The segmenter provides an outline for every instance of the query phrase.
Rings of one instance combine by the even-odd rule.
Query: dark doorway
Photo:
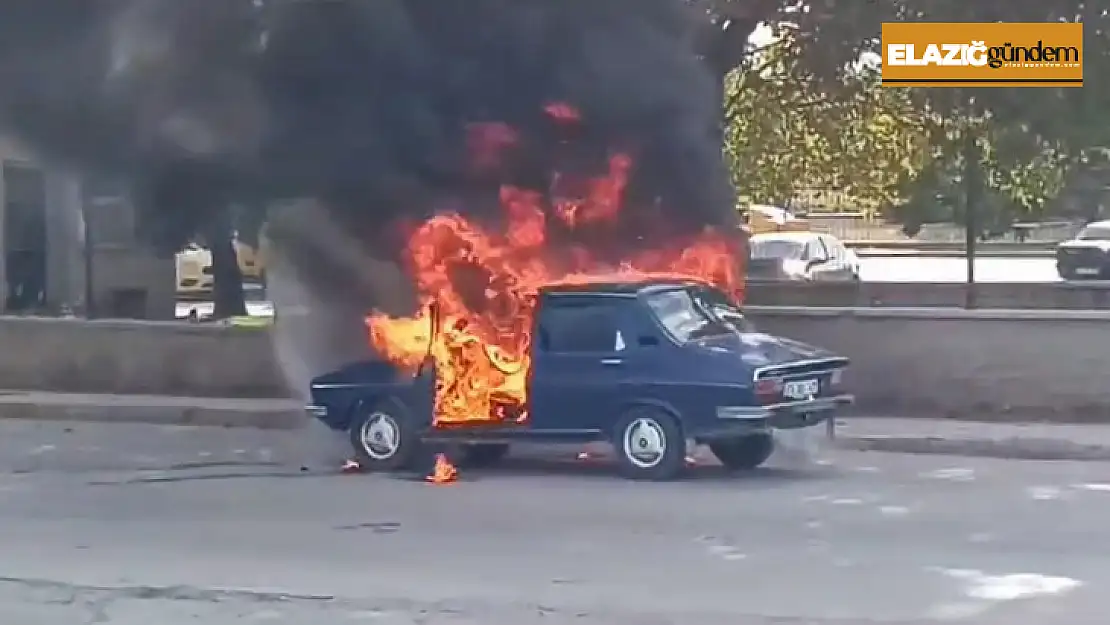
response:
[[[7,282],[6,306],[9,312],[26,313],[42,309],[45,305],[47,264],[45,180],[41,170],[27,165],[12,163],[4,163],[2,168],[4,199],[4,247]]]

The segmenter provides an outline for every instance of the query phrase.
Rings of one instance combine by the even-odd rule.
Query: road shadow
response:
[[[620,473],[616,458],[610,454],[562,452],[532,453],[514,453],[494,466],[482,468],[460,466],[459,481],[463,482],[538,477],[565,477],[594,480],[626,480]],[[714,459],[698,454],[677,479],[683,481],[703,483],[726,482],[771,486],[785,482],[817,480],[835,477],[838,472],[834,466],[813,461],[785,461],[773,458],[767,465],[751,470],[731,472]],[[418,472],[395,474],[396,479],[412,481],[425,481],[426,472]]]

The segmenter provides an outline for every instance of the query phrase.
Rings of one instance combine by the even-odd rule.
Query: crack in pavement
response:
[[[163,587],[143,585],[123,586],[103,586],[76,584],[54,580],[0,576],[0,586],[14,586],[22,599],[27,599],[27,592],[35,593],[43,605],[74,606],[83,608],[90,613],[85,625],[97,625],[111,622],[110,609],[121,601],[133,600],[142,601],[156,600],[217,603],[233,601],[251,604],[274,604],[298,602],[326,603],[336,599],[331,596],[243,590],[202,588],[184,585]]]
[[[162,472],[230,468],[274,468],[291,466],[287,463],[255,461],[251,462],[219,461],[221,462],[188,462],[163,465],[107,465],[97,466],[93,465],[67,466],[62,465],[48,466],[46,462],[34,463],[34,466],[27,466],[0,468],[0,475],[56,474],[67,475],[102,472]]]
[[[291,479],[310,477],[317,477],[327,474],[319,471],[315,472],[303,467],[299,470],[273,471],[260,471],[237,473],[210,473],[195,475],[154,475],[115,480],[94,480],[86,481],[84,485],[97,487],[106,486],[119,486],[149,484],[159,484],[201,481],[221,481],[226,480],[268,478]],[[156,472],[165,473],[169,471],[160,470]]]
[[[650,625],[655,623],[694,622],[706,625],[930,625],[937,621],[921,620],[884,621],[869,619],[833,619],[735,613],[727,614],[649,614],[620,609],[565,607],[533,602],[499,603],[453,600],[436,601],[355,599],[328,595],[227,588],[210,588],[187,585],[162,586],[144,585],[124,585],[112,586],[79,584],[46,579],[0,576],[0,589],[13,588],[21,600],[37,600],[38,604],[77,607],[88,612],[81,625],[105,625],[113,622],[113,609],[128,601],[165,601],[210,604],[239,604],[231,607],[255,606],[267,614],[270,621],[283,615],[274,611],[282,606],[332,611],[381,624],[428,625],[482,622],[491,625],[528,625],[533,623],[551,625],[562,622],[584,625]],[[246,615],[236,612],[239,619]]]
[[[65,603],[73,603],[83,594],[105,595],[119,599],[166,599],[171,600],[216,602],[229,599],[262,603],[273,602],[304,601],[330,601],[337,600],[335,596],[262,591],[239,589],[205,588],[187,585],[167,586],[134,585],[126,586],[105,586],[77,584],[45,579],[0,576],[0,585],[14,585],[28,590],[45,591],[57,591],[71,594],[73,598]]]

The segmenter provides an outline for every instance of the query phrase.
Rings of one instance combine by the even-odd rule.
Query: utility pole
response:
[[[972,309],[977,307],[975,270],[976,250],[980,229],[978,215],[981,193],[980,165],[979,161],[981,155],[976,133],[972,125],[973,121],[969,120],[964,130],[964,151],[965,170],[964,175],[966,256],[967,272],[967,282],[965,290],[965,308]]]
[[[94,276],[94,238],[92,232],[89,207],[90,199],[86,193],[81,193],[81,214],[83,225],[83,256],[85,315],[87,319],[95,319],[97,314],[95,299]]]

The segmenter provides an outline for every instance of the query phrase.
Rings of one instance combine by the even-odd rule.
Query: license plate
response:
[[[1100,271],[1098,268],[1076,268],[1076,275],[1098,275]]]
[[[790,381],[784,382],[783,391],[784,397],[791,399],[807,399],[817,395],[819,390],[819,385],[818,380],[814,379],[808,380]]]

